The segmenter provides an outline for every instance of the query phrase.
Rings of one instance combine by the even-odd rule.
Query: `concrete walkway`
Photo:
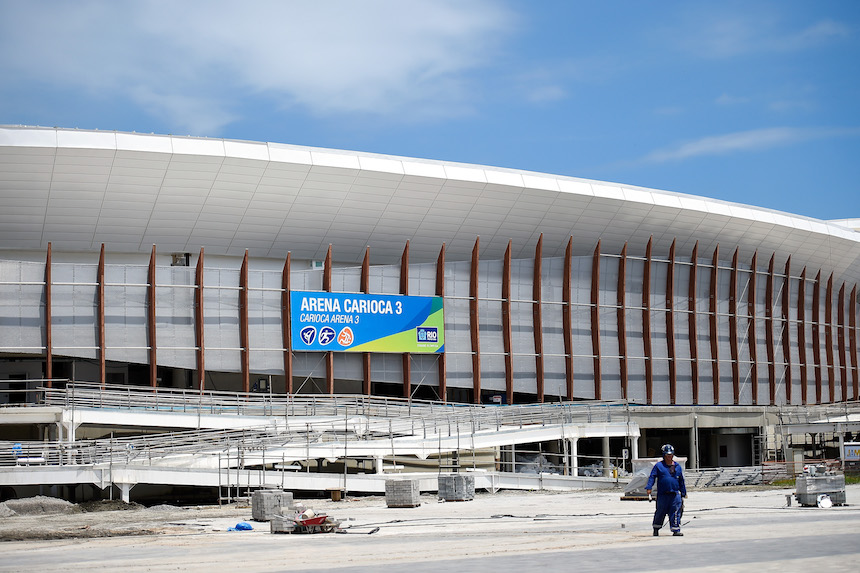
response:
[[[684,537],[651,536],[652,503],[620,501],[620,492],[599,491],[479,494],[472,502],[441,503],[426,495],[421,507],[402,509],[387,508],[382,497],[351,498],[342,502],[308,500],[306,505],[344,520],[348,534],[270,535],[268,524],[251,522],[255,529],[247,532],[227,532],[241,517],[250,518],[250,510],[224,510],[224,514],[186,510],[181,519],[171,513],[161,533],[140,536],[3,543],[0,571],[50,570],[62,567],[72,570],[133,572],[140,571],[301,571],[378,572],[381,565],[386,572],[465,571],[473,572],[526,571],[641,571],[674,570],[760,572],[770,571],[857,571],[860,556],[860,486],[847,486],[848,505],[829,509],[786,507],[786,497],[792,490],[691,491],[684,516]],[[374,527],[381,528],[374,535],[365,534]]]

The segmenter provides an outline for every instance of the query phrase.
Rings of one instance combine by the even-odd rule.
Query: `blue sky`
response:
[[[471,163],[596,179],[712,197],[826,219],[860,217],[860,1],[804,0],[696,2],[484,0],[203,1],[0,1],[0,123],[162,133],[277,142]]]

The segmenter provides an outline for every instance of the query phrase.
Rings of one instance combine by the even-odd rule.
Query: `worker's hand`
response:
[[[652,490],[648,489],[647,490],[646,488],[646,492],[650,497]]]

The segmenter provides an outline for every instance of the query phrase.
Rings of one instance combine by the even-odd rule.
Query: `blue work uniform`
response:
[[[651,472],[645,490],[652,490],[656,480],[657,488],[656,508],[653,521],[653,528],[658,529],[663,526],[664,519],[668,515],[672,532],[679,532],[682,509],[682,498],[687,495],[682,468],[678,462],[673,461],[671,466],[666,464],[665,459],[655,464]]]

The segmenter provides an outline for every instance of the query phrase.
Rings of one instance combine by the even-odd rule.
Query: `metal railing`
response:
[[[75,410],[81,408],[215,415],[260,416],[260,427],[230,430],[195,430],[129,437],[78,441],[72,443],[52,442],[0,442],[0,466],[86,464],[114,462],[149,463],[156,459],[185,454],[201,455],[246,452],[270,450],[298,444],[317,445],[335,441],[348,443],[350,451],[358,455],[361,442],[410,436],[427,440],[458,436],[464,445],[479,432],[513,430],[539,426],[590,423],[630,423],[629,411],[624,402],[599,402],[509,406],[450,405],[412,400],[351,395],[345,396],[309,396],[207,392],[127,386],[107,386],[85,383],[70,383],[64,388],[41,388],[43,404]]]

